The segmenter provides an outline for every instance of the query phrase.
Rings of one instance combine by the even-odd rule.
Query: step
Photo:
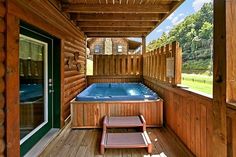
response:
[[[106,133],[104,130],[102,137],[101,146],[100,148],[101,154],[104,154],[106,148],[147,148],[148,153],[151,153],[152,151],[152,145],[150,140],[148,136],[146,131],[142,132],[128,133]]]
[[[144,132],[146,129],[146,123],[143,116],[141,115],[139,116],[134,116],[118,117],[111,117],[105,116],[103,123],[103,128],[105,132],[106,128],[125,128],[142,127]]]

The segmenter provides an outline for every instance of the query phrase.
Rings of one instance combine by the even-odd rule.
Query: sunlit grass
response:
[[[189,88],[194,90],[202,92],[207,94],[212,95],[213,87],[212,82],[212,78],[213,77],[204,75],[188,74],[182,74],[182,83],[180,83],[189,87]]]

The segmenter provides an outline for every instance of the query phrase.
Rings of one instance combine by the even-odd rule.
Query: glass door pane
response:
[[[24,35],[20,35],[19,67],[20,77],[20,136],[21,140],[20,143],[22,143],[35,133],[38,130],[48,122],[48,82],[47,84],[48,76],[47,57],[48,47],[48,43],[34,39]]]

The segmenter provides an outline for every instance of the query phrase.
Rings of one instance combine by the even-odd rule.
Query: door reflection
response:
[[[45,57],[45,52],[47,52],[47,43],[22,35],[20,35],[20,45],[19,58],[20,86],[20,138],[22,139],[36,128],[46,120],[45,115],[45,111],[44,98],[45,100],[44,85],[45,79],[44,75],[45,71],[45,65],[44,61]]]

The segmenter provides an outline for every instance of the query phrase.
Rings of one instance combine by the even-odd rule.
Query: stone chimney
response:
[[[109,55],[113,54],[112,53],[112,42],[111,38],[105,38],[105,43],[104,54]]]

